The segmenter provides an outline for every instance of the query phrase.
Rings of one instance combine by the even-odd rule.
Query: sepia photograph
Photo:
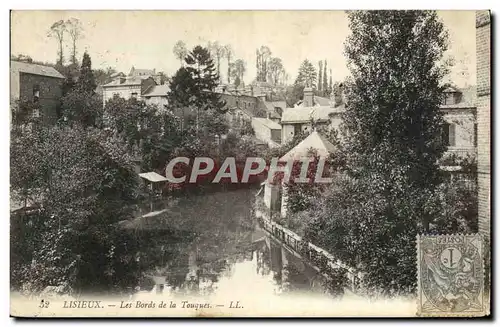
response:
[[[491,13],[485,10],[14,10],[10,10],[10,172],[10,316],[31,318],[190,317],[488,317],[491,313],[491,209],[490,205]]]

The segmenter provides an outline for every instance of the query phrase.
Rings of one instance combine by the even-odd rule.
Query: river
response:
[[[263,296],[286,294],[312,294],[325,296],[324,280],[313,268],[283,247],[263,230],[258,225],[252,211],[256,189],[235,190],[166,200],[163,213],[137,219],[133,223],[133,228],[138,231],[155,231],[142,240],[148,246],[137,255],[137,261],[143,262],[140,274],[144,276],[139,286],[135,288],[135,294],[167,294],[184,296],[231,295],[237,298],[251,294]]]

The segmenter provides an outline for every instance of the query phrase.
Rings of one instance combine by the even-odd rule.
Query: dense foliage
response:
[[[413,292],[416,286],[415,245],[416,234],[420,232],[455,232],[470,231],[474,226],[474,205],[468,201],[456,203],[466,191],[444,181],[438,162],[445,148],[440,137],[442,119],[439,108],[442,91],[441,80],[447,70],[441,60],[447,44],[447,35],[435,12],[423,11],[372,11],[348,13],[352,33],[346,44],[346,53],[352,76],[346,88],[348,100],[343,118],[342,139],[337,156],[339,164],[338,170],[343,172],[344,177],[335,179],[329,189],[308,212],[316,217],[306,232],[308,238],[338,256],[343,262],[366,272],[364,282],[369,294],[383,293],[387,295]]]

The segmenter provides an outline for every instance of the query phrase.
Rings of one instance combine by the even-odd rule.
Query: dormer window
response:
[[[461,102],[462,94],[461,92],[457,90],[452,88],[449,88],[444,92],[442,100],[442,105],[453,105],[457,104]]]

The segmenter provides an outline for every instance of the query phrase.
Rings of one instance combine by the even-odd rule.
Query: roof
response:
[[[129,76],[147,75],[155,75],[155,69],[137,69],[133,67],[132,66],[130,73],[129,71]]]
[[[302,123],[309,122],[312,118],[316,121],[325,121],[329,120],[329,116],[330,114],[338,111],[338,108],[334,108],[330,106],[317,106],[313,107],[300,107],[288,108],[284,110],[281,119],[281,123]]]
[[[141,173],[138,175],[142,178],[147,180],[151,182],[160,182],[167,181],[166,177],[163,176],[155,172],[149,172],[147,173]]]
[[[277,113],[275,108],[281,108],[283,112],[286,108],[286,101],[263,101],[264,104],[268,113],[270,113],[271,118],[281,118],[281,116]]]
[[[103,87],[119,86],[136,85],[141,85],[143,80],[142,78],[136,77],[128,77],[124,79],[117,78],[109,83],[103,85]]]
[[[281,125],[267,118],[253,117],[252,119],[271,129],[277,129],[281,130]]]
[[[169,86],[166,84],[162,84],[164,85],[155,85],[151,88],[149,90],[147,93],[143,94],[143,96],[148,97],[166,97],[168,93],[170,90]]]
[[[450,87],[443,92],[458,92],[462,94],[461,102],[454,104],[440,105],[440,109],[452,109],[471,108],[475,108],[477,105],[476,100],[477,102],[477,95],[476,86],[467,86],[469,87],[459,89],[454,87]]]
[[[15,61],[11,60],[10,63],[11,64],[10,68],[11,72],[19,72],[49,77],[56,78],[64,79],[65,77],[54,68],[49,66],[42,65],[23,62]]]
[[[313,99],[313,106],[329,106],[332,104],[332,100],[328,98],[324,97],[316,96],[314,94]],[[304,100],[300,100],[296,102],[295,106],[299,107],[304,105]]]
[[[309,152],[311,148],[317,151],[317,153],[321,158],[325,158],[335,151],[335,146],[330,142],[323,136],[316,131],[314,131],[307,137],[296,146],[278,160],[281,161],[298,160],[310,157]]]

